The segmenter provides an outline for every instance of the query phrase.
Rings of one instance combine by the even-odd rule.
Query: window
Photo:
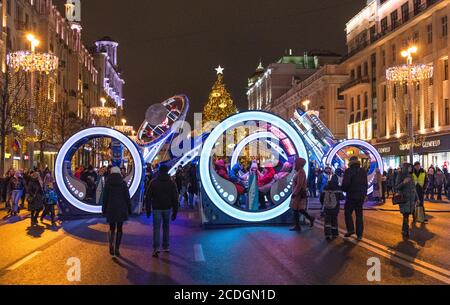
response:
[[[449,72],[448,59],[445,59],[444,62],[444,80],[448,80],[449,78]]]
[[[430,107],[431,111],[430,116],[430,127],[433,128],[435,124],[434,123],[434,103],[432,103],[434,102],[430,103]]]
[[[368,108],[368,96],[367,91],[364,95],[364,108]]]
[[[421,0],[414,0],[414,15],[418,15],[421,11]]]
[[[354,102],[354,98],[352,96],[351,101],[351,111],[354,112],[355,108]]]
[[[441,21],[442,25],[442,35],[443,37],[447,37],[448,35],[448,18],[449,17],[446,16],[442,17]]]
[[[395,28],[397,26],[398,22],[398,11],[396,10],[391,13],[391,24],[392,28]]]
[[[357,78],[360,79],[362,75],[362,70],[361,66],[358,66],[357,69]]]
[[[385,50],[382,50],[381,54],[383,67],[387,66],[386,65],[386,54]]]
[[[431,44],[433,41],[433,28],[432,24],[429,24],[427,27],[427,40],[428,44]]]
[[[361,99],[359,94],[357,97],[357,110],[359,111],[361,107]]]
[[[11,13],[11,0],[7,0],[6,3],[6,7],[7,13],[10,17]]]
[[[385,85],[383,85],[383,101],[386,101],[387,99],[387,86]]]
[[[408,21],[409,19],[409,3],[407,2],[401,6],[402,16],[402,22],[404,23]]]
[[[351,72],[351,79],[354,80],[355,78],[355,70],[352,69]]]
[[[381,30],[383,34],[387,32],[388,28],[388,22],[387,17],[384,17],[381,21]]]
[[[415,32],[414,32],[413,36],[413,40],[414,44],[418,44],[419,42],[419,32],[417,31]]]
[[[376,27],[375,25],[371,27],[370,30],[370,40],[373,41],[376,39]]]
[[[367,76],[368,74],[368,62],[365,62],[364,65],[364,74],[362,75]]]

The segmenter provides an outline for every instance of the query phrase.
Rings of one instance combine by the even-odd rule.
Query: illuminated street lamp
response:
[[[97,107],[93,107],[90,109],[90,113],[94,116],[100,117],[103,118],[109,118],[114,115],[116,115],[117,111],[116,108],[112,107],[109,107],[105,106],[107,100],[104,97],[100,98],[101,105],[102,103],[102,106]]]
[[[306,100],[302,102],[303,107],[304,106],[305,111],[306,113],[309,109],[309,106],[311,102],[310,100]]]
[[[386,77],[388,81],[393,84],[403,85],[407,85],[408,91],[408,141],[410,162],[414,163],[414,146],[418,146],[423,141],[423,137],[416,137],[414,133],[413,116],[412,110],[413,106],[412,96],[414,95],[414,86],[422,81],[429,79],[433,76],[433,66],[422,64],[413,64],[413,55],[418,52],[418,46],[412,46],[401,52],[401,56],[405,58],[407,62],[403,65],[391,67],[386,70]]]
[[[122,124],[122,125],[115,126],[114,129],[115,129],[123,133],[128,134],[132,134],[134,130],[134,128],[133,126],[125,125],[127,122],[128,121],[124,118],[121,120]]]

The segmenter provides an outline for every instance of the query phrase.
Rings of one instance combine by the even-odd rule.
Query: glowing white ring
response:
[[[383,162],[383,161],[380,155],[376,149],[370,144],[364,141],[360,140],[348,140],[339,143],[335,146],[333,148],[327,155],[325,159],[325,164],[330,165],[331,165],[334,158],[340,150],[341,150],[345,147],[352,146],[361,147],[365,148],[371,152],[375,158],[377,162],[378,167],[380,170],[384,169]],[[368,194],[371,194],[373,191],[373,185],[371,185],[368,190]]]
[[[63,177],[63,168],[66,155],[73,146],[82,139],[87,137],[106,136],[120,141],[129,151],[133,159],[135,166],[135,172],[133,180],[129,190],[131,198],[139,189],[141,183],[143,172],[141,155],[139,151],[132,141],[126,136],[124,134],[113,129],[102,127],[93,127],[95,128],[86,129],[79,132],[66,141],[59,151],[55,163],[55,178],[59,189],[61,193],[70,204],[85,212],[98,214],[102,212],[102,206],[93,206],[85,203],[79,200],[68,190]]]
[[[230,165],[230,168],[234,168],[233,167],[237,162],[240,155],[245,146],[251,142],[257,139],[262,138],[266,138],[279,139],[271,132],[258,132],[251,135],[250,135],[244,139],[238,144],[233,153],[232,158]]]
[[[217,140],[230,128],[240,123],[247,121],[262,121],[270,123],[281,129],[293,142],[297,152],[300,157],[304,157],[307,161],[304,171],[308,171],[309,167],[306,149],[299,135],[291,125],[280,117],[269,113],[256,111],[250,111],[237,114],[230,117],[217,126],[206,139],[201,155],[199,167],[200,175],[203,187],[210,199],[221,211],[230,216],[243,221],[252,222],[260,222],[273,219],[283,214],[289,210],[291,196],[285,199],[283,203],[270,210],[256,213],[239,210],[228,204],[216,191],[210,176],[210,163],[211,153]]]

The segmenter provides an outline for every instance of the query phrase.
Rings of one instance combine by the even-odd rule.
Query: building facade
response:
[[[70,135],[79,130],[92,125],[95,121],[90,112],[91,107],[100,105],[101,97],[107,98],[110,106],[122,109],[124,103],[123,96],[123,80],[117,80],[119,73],[112,73],[111,81],[105,81],[110,75],[108,64],[104,61],[110,61],[109,56],[104,54],[103,50],[88,49],[82,42],[81,9],[81,0],[68,0],[65,6],[65,12],[61,13],[51,0],[1,0],[2,23],[3,27],[0,45],[0,57],[3,73],[14,72],[9,70],[6,62],[7,54],[13,52],[30,49],[30,44],[26,36],[31,33],[40,41],[36,51],[53,54],[59,58],[59,65],[58,70],[46,76],[31,76],[26,78],[25,90],[29,98],[28,102],[31,109],[35,94],[48,95],[48,102],[51,106],[52,115],[49,125],[52,133],[46,136],[44,140],[36,144],[36,123],[25,123],[24,132],[10,134],[6,142],[5,168],[30,168],[38,165],[52,168],[58,148]],[[117,52],[113,60],[114,71],[117,71]],[[32,87],[30,81],[33,77],[39,80]],[[113,120],[110,125],[115,125],[118,120]],[[40,87],[32,93],[31,87],[36,88]],[[39,162],[42,158],[44,152],[44,162]],[[114,44],[117,51],[117,43]]]
[[[255,72],[248,80],[248,89],[247,93],[248,107],[251,110],[264,110],[271,111],[274,101],[290,90],[295,83],[303,80],[309,77],[316,72],[322,66],[329,63],[336,63],[339,56],[335,54],[309,53],[305,52],[303,56],[298,56],[292,55],[292,49],[286,55],[280,58],[276,63],[272,63],[265,69],[260,62]]]
[[[324,123],[333,133],[337,139],[344,139],[347,135],[347,123],[348,118],[344,98],[341,94],[340,87],[349,79],[344,69],[340,65],[334,64],[327,64],[321,68],[307,79],[295,83],[289,91],[275,100],[272,105],[271,111],[287,120],[291,119],[295,110],[298,108],[315,111]]]
[[[415,160],[421,161],[425,166],[435,165],[446,166],[450,160],[450,115],[448,75],[449,42],[448,27],[448,19],[450,15],[450,0],[369,0],[366,6],[346,24],[348,54],[342,64],[349,77],[348,82],[341,87],[341,93],[344,97],[349,112],[348,127],[348,138],[357,138],[371,141],[383,156],[386,168],[399,166],[407,157],[410,145],[407,141],[408,111],[408,91],[406,86],[390,84],[386,79],[386,69],[406,63],[400,52],[413,45],[417,46],[418,52],[414,56],[414,62],[434,65],[434,77],[416,85],[411,95],[413,106],[413,124],[416,136],[422,141],[414,143],[416,153]]]

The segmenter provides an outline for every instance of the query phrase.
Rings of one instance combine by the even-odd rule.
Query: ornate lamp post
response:
[[[25,36],[30,45],[30,50],[23,50],[12,52],[7,55],[7,65],[15,72],[21,72],[30,73],[30,108],[29,117],[31,121],[36,114],[36,104],[34,99],[35,95],[35,73],[48,75],[58,69],[59,63],[58,57],[52,54],[43,52],[36,52],[36,48],[40,45],[39,39],[34,34],[30,33]],[[32,143],[38,141],[37,136],[39,132],[35,128],[34,126],[29,126],[29,136],[27,137]],[[30,154],[32,157],[34,150],[33,145],[29,148],[31,149]],[[33,158],[30,158],[30,166],[33,162]],[[42,157],[42,149],[41,151],[41,159]]]
[[[413,117],[413,104],[412,97],[414,93],[414,89],[415,85],[432,77],[433,75],[433,66],[422,64],[413,64],[413,54],[417,53],[418,49],[415,45],[401,52],[402,57],[406,58],[407,63],[403,65],[391,67],[386,70],[386,77],[389,83],[396,84],[403,86],[407,86],[408,103],[407,107],[408,121],[408,139],[407,143],[409,147],[409,154],[410,162],[414,163],[414,146],[421,145],[416,142],[421,137],[416,137],[414,132]]]
[[[117,111],[116,108],[112,107],[109,107],[105,106],[106,102],[106,100],[103,96],[100,100],[102,106],[96,107],[91,107],[90,111],[91,115],[101,118],[107,119],[114,115],[116,115]]]
[[[126,119],[121,119],[122,125],[118,125],[113,128],[125,134],[130,134],[134,131],[134,127],[132,126],[126,125],[127,121]]]

